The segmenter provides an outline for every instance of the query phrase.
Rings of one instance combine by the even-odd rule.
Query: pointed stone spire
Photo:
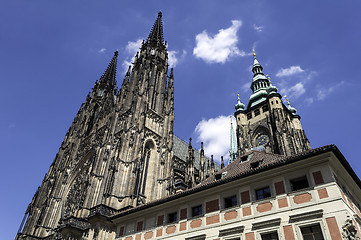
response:
[[[213,155],[211,155],[211,175],[214,175],[215,171],[215,166],[214,162]]]
[[[117,60],[118,52],[117,50],[114,54],[114,55],[106,70],[102,76],[99,81],[99,85],[102,86],[115,86],[116,84],[116,76]]]
[[[173,68],[171,68],[171,69],[170,77],[168,78],[173,79]]]
[[[206,177],[209,177],[210,175],[210,162],[208,158],[207,163],[207,170]]]
[[[156,44],[159,43],[164,44],[163,30],[162,17],[162,11],[158,12],[158,16],[156,20],[148,37],[147,42],[152,44]]]
[[[236,139],[233,128],[232,118],[231,120],[230,135],[230,146],[229,157],[230,155],[229,163],[231,163],[235,160],[237,159],[238,155],[238,151]]]
[[[252,71],[255,75],[257,73],[261,73],[263,74],[262,72],[263,68],[258,61],[256,57],[256,54],[254,49],[253,48],[252,54],[254,58],[254,62],[253,64]]]
[[[205,158],[204,153],[203,142],[201,142],[200,158],[200,171],[201,181],[203,181],[204,180],[206,176],[205,167]]]

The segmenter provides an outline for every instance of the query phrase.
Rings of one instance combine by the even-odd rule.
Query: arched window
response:
[[[144,150],[143,164],[142,185],[140,193],[144,195],[146,186],[148,171],[149,165],[154,153],[153,153],[155,148],[154,144],[152,140],[148,140],[145,145]]]

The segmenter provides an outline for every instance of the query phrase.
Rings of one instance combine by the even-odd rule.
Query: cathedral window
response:
[[[276,231],[274,232],[269,233],[261,234],[261,239],[264,240],[276,240],[280,239],[278,238],[278,234]]]
[[[256,199],[259,200],[266,198],[271,197],[271,194],[270,187],[268,186],[260,189],[258,189],[256,191]]]
[[[268,105],[264,105],[262,108],[262,112],[267,112],[269,110]]]
[[[197,205],[199,206],[192,207],[192,217],[194,217],[199,216],[203,214],[202,207],[202,205]]]
[[[247,114],[247,120],[250,120],[252,117],[252,113],[251,112]]]
[[[254,112],[255,116],[261,115],[260,114],[260,110],[258,109],[257,108]]]
[[[290,180],[291,186],[292,191],[300,190],[301,189],[308,188],[309,186],[308,181],[306,176],[304,174],[304,176]]]
[[[237,200],[237,196],[235,195],[232,196],[224,198],[224,208],[228,208],[232,207],[237,206],[238,202]]]
[[[177,214],[178,216],[177,212],[171,212],[173,213],[169,213],[168,216],[168,223],[172,223],[177,222],[178,219],[176,218],[178,217]]]
[[[303,238],[303,239],[312,240],[322,240],[324,239],[321,228],[319,224],[315,224],[317,225],[306,226],[304,227],[300,227]]]

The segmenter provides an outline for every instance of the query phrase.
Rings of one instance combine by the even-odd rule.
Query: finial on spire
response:
[[[115,51],[112,59],[107,68],[102,76],[99,81],[99,84],[106,85],[110,83],[110,85],[115,87],[116,83],[116,79],[115,81],[116,75],[117,61],[118,51]]]
[[[286,94],[284,97],[286,98],[287,104],[288,107],[287,107],[290,112],[294,115],[296,115],[296,111],[298,111],[293,107],[292,107],[289,101],[289,97],[288,99]]]
[[[256,56],[255,49],[253,48],[252,54],[255,58]]]
[[[241,103],[239,95],[239,93],[237,93],[237,104],[235,106],[236,111],[244,110],[245,106],[243,103]]]
[[[130,74],[131,69],[131,65],[129,65],[126,75],[129,76]]]
[[[154,24],[148,37],[147,43],[148,42],[154,44],[161,43],[162,45],[164,41],[163,34],[163,30],[162,17],[162,13],[160,10],[158,13],[158,16]]]
[[[173,78],[173,68],[171,68],[170,78]]]

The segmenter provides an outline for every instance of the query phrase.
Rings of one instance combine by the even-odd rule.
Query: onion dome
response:
[[[247,108],[250,108],[266,100],[269,95],[275,93],[277,93],[278,89],[276,87],[272,85],[269,77],[265,76],[263,72],[263,68],[257,59],[255,51],[253,49],[253,54],[254,62],[252,68],[253,76],[253,80],[251,85],[251,89],[253,93],[250,97],[248,103]]]
[[[273,86],[271,80],[270,82],[270,77],[268,77],[269,83],[270,84],[267,90],[269,94],[272,93],[277,93],[278,90],[276,86]]]
[[[239,94],[237,94],[237,104],[235,106],[236,111],[239,111],[244,110],[245,106],[243,103],[241,103],[239,96]]]
[[[293,107],[291,106],[288,97],[287,100],[286,98],[287,102],[288,107],[287,107],[290,112],[294,115],[296,115],[296,111],[298,111]]]

